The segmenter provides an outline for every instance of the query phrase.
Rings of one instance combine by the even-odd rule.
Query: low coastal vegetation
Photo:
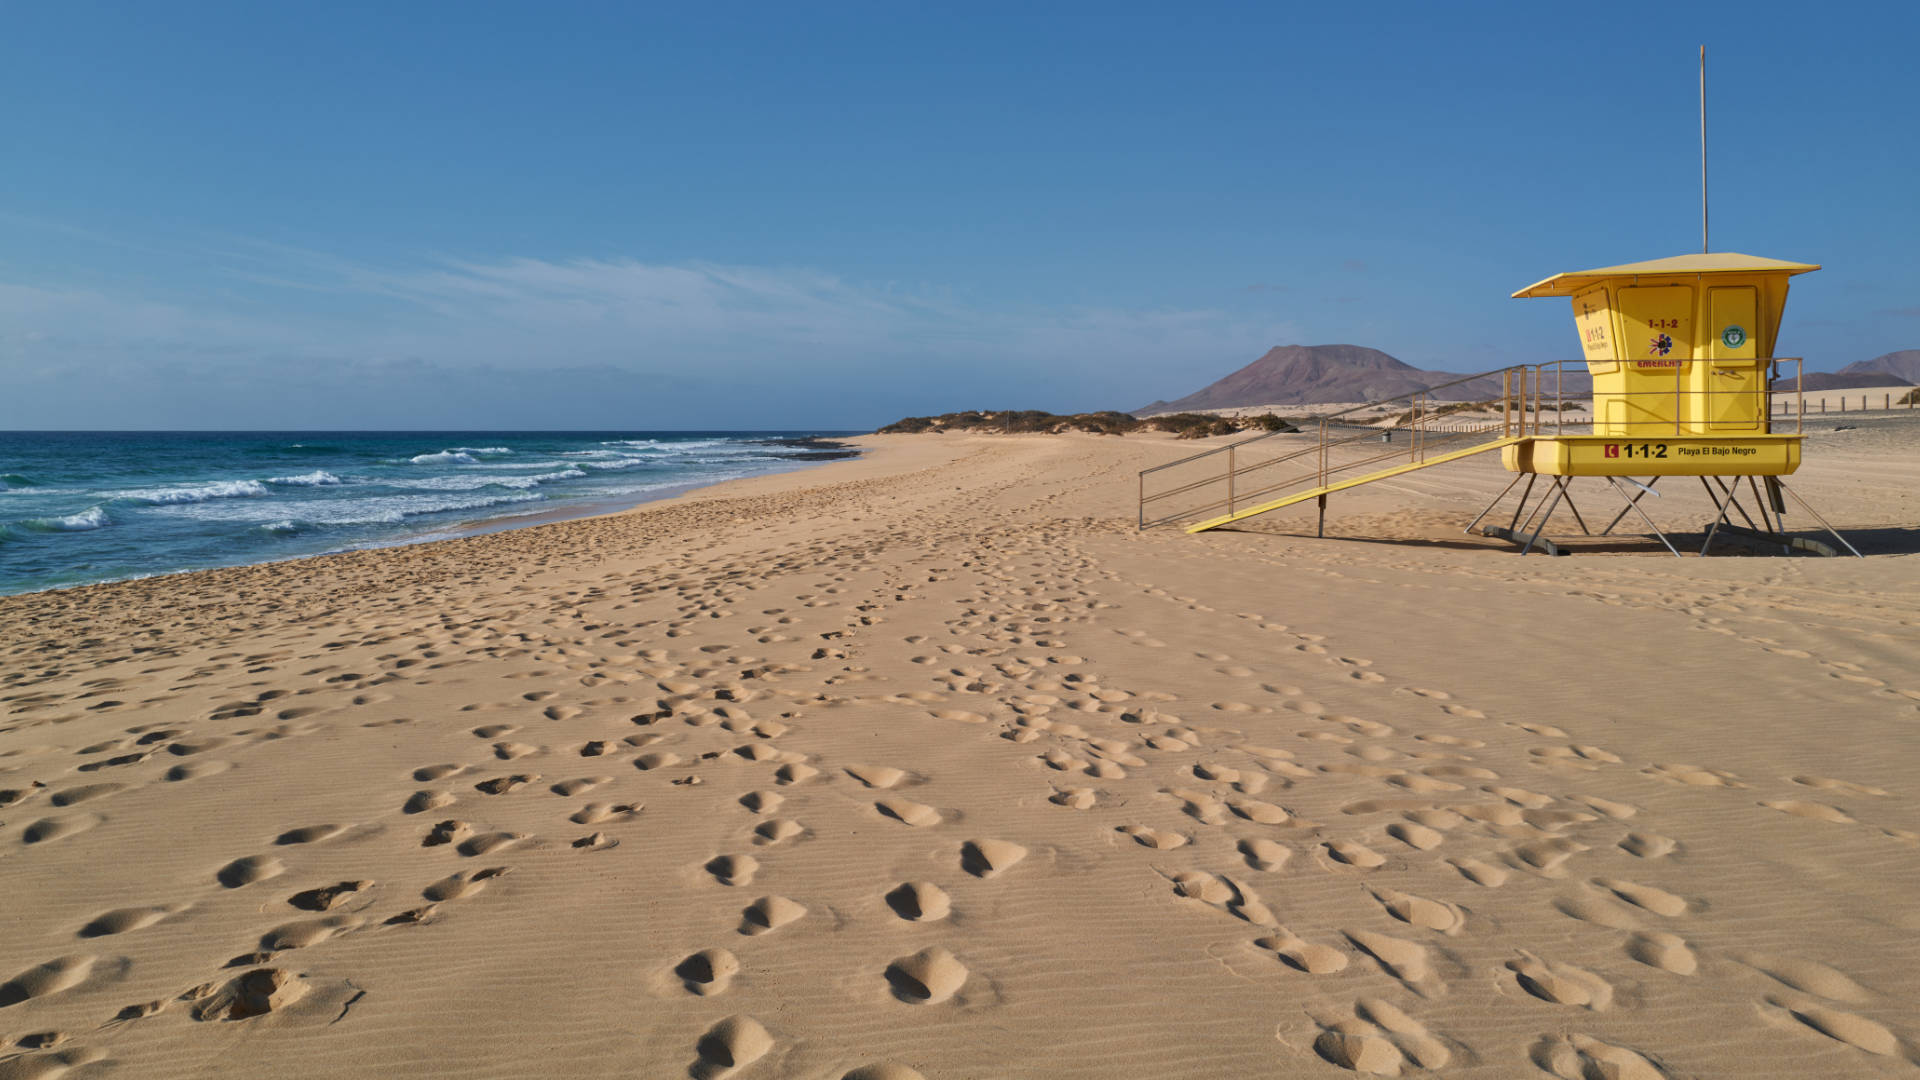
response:
[[[1012,434],[1037,433],[1055,434],[1078,431],[1119,436],[1138,431],[1163,431],[1194,439],[1247,431],[1297,431],[1288,421],[1271,413],[1249,417],[1224,417],[1188,412],[1159,415],[1142,419],[1115,410],[1062,415],[1036,410],[1005,410],[1001,411],[965,411],[925,417],[908,417],[881,428],[878,433],[943,433],[949,431]]]

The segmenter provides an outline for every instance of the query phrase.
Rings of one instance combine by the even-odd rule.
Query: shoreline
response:
[[[349,552],[392,549],[484,535],[571,520],[609,515],[672,499],[721,484],[798,471],[836,463],[837,458],[772,466],[766,470],[720,480],[701,480],[663,484],[636,502],[629,497],[585,499],[567,505],[516,514],[510,513],[460,525],[437,527],[397,537],[289,556],[136,574],[93,581],[51,585],[0,594],[0,600],[12,597],[214,571],[290,563]],[[848,447],[856,436],[805,436],[803,440],[822,449]],[[741,434],[782,434],[750,432]]]

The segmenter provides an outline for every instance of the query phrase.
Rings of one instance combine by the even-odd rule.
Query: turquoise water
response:
[[[827,432],[637,432],[208,433],[0,432],[0,594],[416,541],[511,522],[511,518],[642,502],[672,490],[853,455],[854,451],[823,441]]]

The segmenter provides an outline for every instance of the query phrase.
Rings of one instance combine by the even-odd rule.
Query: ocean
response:
[[[705,484],[857,455],[855,450],[827,441],[839,432],[0,432],[0,595],[188,570],[265,562],[327,552],[408,543],[634,504]]]

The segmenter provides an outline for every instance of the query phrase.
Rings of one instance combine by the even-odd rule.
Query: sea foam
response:
[[[20,523],[21,527],[37,532],[74,532],[94,530],[110,525],[111,521],[104,507],[96,506],[85,511],[70,515],[30,519]]]
[[[309,473],[291,476],[270,478],[267,482],[274,485],[315,487],[320,486],[333,486],[345,483],[341,478],[323,470],[316,470]]]
[[[114,497],[133,502],[157,506],[162,505],[203,502],[216,499],[265,497],[271,494],[265,485],[255,479],[254,480],[222,481],[184,487],[132,490],[116,492]]]

